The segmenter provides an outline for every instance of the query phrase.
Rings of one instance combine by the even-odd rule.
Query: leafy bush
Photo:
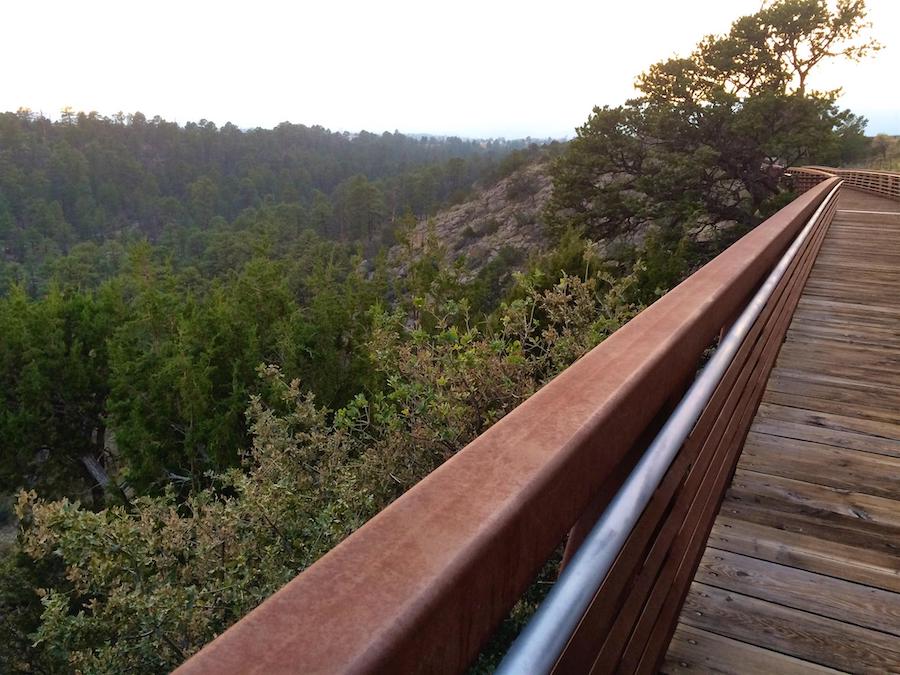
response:
[[[426,330],[420,321],[410,326],[406,314],[375,312],[369,354],[387,380],[384,392],[358,396],[331,415],[275,367],[260,367],[264,393],[253,397],[247,413],[252,442],[244,457],[244,466],[210,475],[210,486],[179,498],[171,488],[161,495],[136,497],[130,504],[92,512],[69,500],[46,501],[32,492],[19,494],[17,513],[23,524],[22,551],[38,563],[62,566],[66,574],[42,579],[41,613],[31,654],[60,668],[87,672],[162,671],[175,666],[376,513],[632,315],[636,308],[623,302],[634,277],[615,282],[595,274],[587,278],[567,277],[543,292],[528,277],[518,276],[524,295],[500,308],[495,324],[470,325],[466,301],[421,306],[434,328]]]

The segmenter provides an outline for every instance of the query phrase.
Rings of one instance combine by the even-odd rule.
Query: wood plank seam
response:
[[[900,213],[862,207],[860,196],[853,196],[854,209],[838,209],[806,281],[741,454],[698,566],[690,573],[694,580],[664,666],[680,673],[679,660],[702,670],[705,657],[725,666],[730,652],[770,664],[784,660],[786,672],[823,672],[819,667],[871,672],[900,671],[900,412],[900,227]],[[720,613],[719,623],[691,620],[689,607],[699,602]],[[745,611],[736,614],[718,603],[737,603]],[[738,568],[756,584],[736,575]],[[784,584],[792,579],[802,590]],[[727,569],[732,577],[715,577]],[[742,672],[727,666],[721,672]],[[693,644],[683,636],[695,635]]]

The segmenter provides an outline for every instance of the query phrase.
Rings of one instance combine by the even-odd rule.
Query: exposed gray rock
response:
[[[469,270],[475,274],[497,256],[504,247],[510,247],[523,253],[523,258],[542,249],[546,244],[541,213],[551,194],[552,186],[547,163],[543,162],[526,166],[478,193],[473,199],[445,210],[431,218],[420,220],[408,238],[413,251],[422,250],[431,232],[445,248],[449,259],[465,258]],[[395,247],[393,255],[399,254],[399,247]]]

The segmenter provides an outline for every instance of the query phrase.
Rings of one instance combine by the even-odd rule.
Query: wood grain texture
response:
[[[740,464],[741,468],[774,476],[795,477],[817,484],[896,500],[900,499],[900,459],[873,453],[858,452],[823,444],[750,432],[745,443]]]
[[[807,675],[841,672],[742,642],[687,625],[680,625],[676,630],[661,672],[672,675],[707,673],[730,675]]]
[[[900,637],[900,594],[790,567],[718,549],[708,548],[695,577],[696,581],[725,590],[832,618]]]
[[[815,663],[851,672],[866,672],[881,673],[895,671],[900,663],[900,642],[894,636],[825,617],[694,582],[684,606],[682,621],[695,627]]]
[[[855,546],[823,539],[819,536],[800,534],[775,526],[749,522],[738,518],[729,518],[720,513],[707,541],[709,546],[767,560],[785,565],[876,587],[900,593],[900,577],[898,573],[896,556],[867,550]]]
[[[668,673],[699,672],[727,673],[784,672],[900,672],[900,215],[883,213],[882,201],[857,192],[851,196],[853,209],[837,212],[798,303],[729,488],[722,503],[661,669]]]

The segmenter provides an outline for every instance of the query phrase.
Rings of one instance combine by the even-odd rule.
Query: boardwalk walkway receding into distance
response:
[[[803,292],[687,598],[663,668],[668,673],[900,672],[900,203],[844,188],[837,212]]]

